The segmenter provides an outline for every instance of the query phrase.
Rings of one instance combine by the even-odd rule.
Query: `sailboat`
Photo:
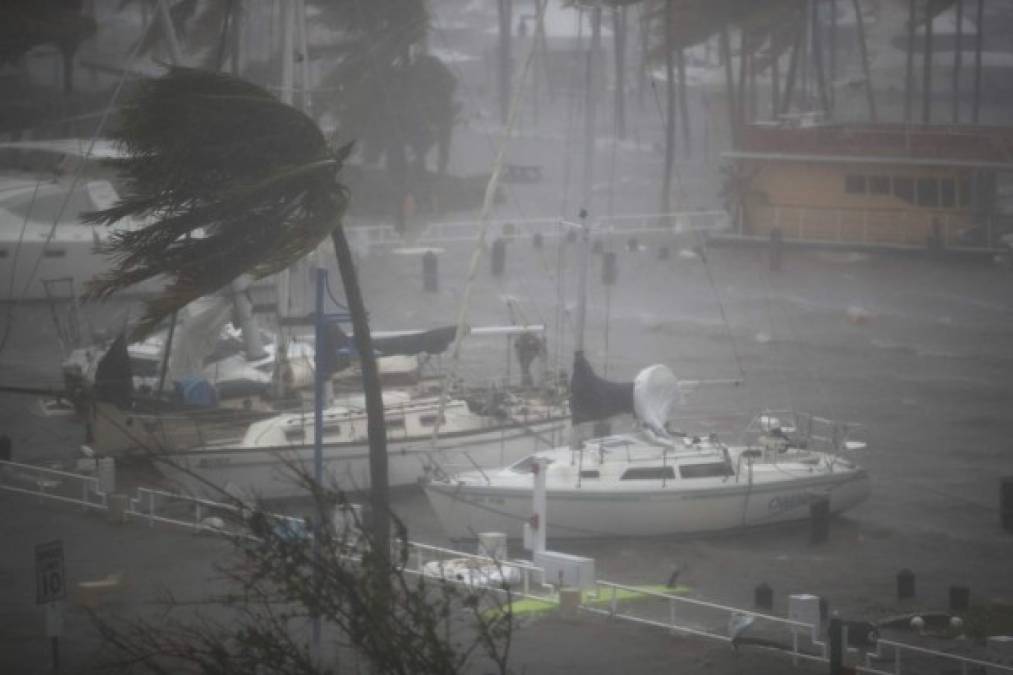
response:
[[[429,480],[425,486],[427,498],[447,534],[454,539],[471,539],[481,532],[497,531],[518,538],[531,513],[535,465],[546,471],[547,536],[555,538],[612,538],[697,534],[779,523],[810,517],[810,505],[824,500],[830,513],[837,514],[862,502],[870,492],[868,472],[839,453],[854,448],[859,441],[848,441],[847,427],[809,416],[763,413],[750,424],[748,440],[740,445],[726,445],[715,435],[693,436],[671,430],[665,422],[678,384],[665,366],[653,366],[640,372],[630,387],[607,386],[592,398],[615,403],[617,393],[638,413],[640,428],[632,433],[606,436],[533,454],[495,471],[469,471]],[[574,372],[590,369],[580,354]],[[579,385],[592,388],[602,382]],[[824,433],[811,433],[814,425]]]
[[[167,356],[166,345],[170,340],[164,332],[128,347],[121,336],[102,356],[94,349],[76,350],[64,364],[65,387],[73,393],[89,424],[87,452],[101,456],[167,454],[223,443],[264,447],[272,434],[249,428],[254,423],[288,429],[296,417],[310,424],[309,401],[317,345],[310,338],[293,336],[285,344],[286,359],[277,362],[278,341],[274,334],[240,318],[245,330],[226,322],[233,299],[226,295],[201,300],[178,323],[171,338],[172,348]],[[409,403],[416,407],[433,398],[438,379],[425,373],[422,364],[445,352],[454,334],[453,326],[422,330],[374,331],[374,344],[387,401],[399,410]],[[527,416],[529,411],[542,410],[549,418],[566,420],[566,397],[550,387],[531,385],[530,359],[521,359],[523,386],[457,388],[474,419],[457,421],[462,428],[486,428],[489,420]],[[352,339],[335,327],[323,348],[332,354],[334,372],[330,377],[335,405],[347,409],[345,417],[355,418],[364,405],[355,361],[347,354]],[[505,336],[519,346],[522,336],[533,336],[544,330],[540,325],[512,326],[477,326],[470,331],[477,336]],[[257,331],[259,338],[255,347],[245,338],[248,331]],[[275,446],[289,443],[292,431],[283,442],[276,439]],[[276,387],[278,378],[284,380],[281,395]]]
[[[474,470],[430,477],[424,485],[427,498],[447,534],[454,539],[476,538],[477,533],[495,531],[519,538],[531,515],[536,473],[544,471],[547,511],[546,534],[556,538],[602,538],[696,534],[778,523],[809,517],[809,505],[821,501],[831,513],[839,513],[862,502],[870,492],[868,472],[842,455],[843,451],[860,447],[860,441],[848,441],[848,426],[806,415],[804,424],[769,413],[761,415],[749,426],[753,433],[740,445],[727,445],[715,435],[693,436],[670,429],[668,421],[672,407],[690,383],[679,381],[668,367],[660,364],[643,369],[632,382],[614,382],[597,377],[583,352],[583,334],[586,311],[586,274],[582,274],[577,309],[576,345],[570,390],[574,439],[569,444],[541,451],[495,470]],[[625,413],[634,415],[638,426],[634,432],[582,440],[581,424]],[[582,266],[587,266],[589,227],[582,223]]]

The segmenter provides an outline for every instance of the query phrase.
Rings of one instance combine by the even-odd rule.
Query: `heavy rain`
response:
[[[1013,43],[1013,3],[991,0],[4,0],[0,5],[0,522],[0,673],[550,673],[875,674],[1013,673]]]

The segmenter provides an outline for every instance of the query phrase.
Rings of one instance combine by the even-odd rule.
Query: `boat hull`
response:
[[[682,489],[674,481],[666,488],[617,492],[588,489],[548,490],[547,495],[547,536],[551,538],[594,538],[645,537],[704,533],[781,523],[810,517],[809,504],[824,494],[829,498],[831,513],[839,513],[855,506],[868,496],[870,489],[868,477],[864,470],[856,469],[804,479],[749,485],[734,482],[716,489]],[[458,485],[441,481],[426,484],[426,493],[430,503],[451,539],[473,539],[481,532],[502,532],[513,538],[521,538],[523,525],[532,513],[531,489],[500,488],[478,485]]]
[[[303,470],[312,476],[314,455],[312,444],[286,447],[257,448],[241,447],[208,447],[187,451],[157,454],[154,458],[156,467],[179,489],[196,494],[211,495],[224,489],[233,494],[237,488],[242,493],[265,499],[289,498],[307,495],[307,488],[296,475]],[[568,424],[568,419],[554,418],[522,426],[513,425],[441,436],[434,445],[432,438],[388,439],[388,474],[390,487],[416,484],[435,464],[443,471],[493,467],[512,462],[536,451],[543,450],[559,442]],[[344,491],[361,491],[370,487],[368,443],[364,439],[359,442],[324,444],[323,449],[324,483]]]

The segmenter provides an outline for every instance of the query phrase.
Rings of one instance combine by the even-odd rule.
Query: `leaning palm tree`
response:
[[[217,291],[244,273],[260,278],[279,272],[315,249],[327,236],[331,238],[344,288],[361,363],[369,432],[371,499],[375,515],[372,548],[385,563],[389,538],[386,441],[382,400],[365,307],[341,221],[350,197],[337,176],[352,146],[331,149],[313,120],[259,87],[229,75],[176,67],[160,78],[143,81],[121,113],[121,125],[113,137],[123,145],[129,157],[116,161],[127,182],[124,194],[116,205],[90,215],[91,222],[108,224],[126,217],[141,217],[150,221],[142,228],[114,233],[105,249],[116,261],[111,271],[95,279],[86,290],[86,297],[101,299],[146,280],[164,279],[165,291],[147,303],[145,312],[134,331],[134,338],[148,334],[159,322],[199,297]]]

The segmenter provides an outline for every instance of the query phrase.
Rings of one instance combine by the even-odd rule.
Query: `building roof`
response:
[[[947,126],[924,126],[893,124],[874,125],[821,125],[806,127],[793,127],[754,125],[744,128],[736,148],[725,156],[740,158],[834,162],[861,162],[992,168],[1013,171],[1013,127]]]

